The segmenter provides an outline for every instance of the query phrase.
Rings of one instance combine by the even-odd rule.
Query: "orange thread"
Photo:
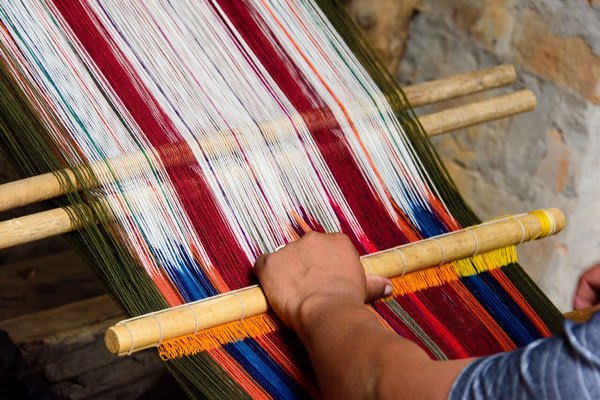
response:
[[[236,321],[200,331],[196,333],[164,341],[159,348],[159,354],[162,359],[166,360],[183,357],[218,348],[226,344],[243,340],[247,338],[256,338],[279,329],[281,324],[270,314],[262,314],[247,318],[242,321]]]

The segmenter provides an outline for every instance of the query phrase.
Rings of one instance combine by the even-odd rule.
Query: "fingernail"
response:
[[[391,294],[393,289],[391,285],[386,285],[385,289],[384,290],[384,296],[387,296]]]

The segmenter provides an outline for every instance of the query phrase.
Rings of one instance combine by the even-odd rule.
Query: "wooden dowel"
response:
[[[558,209],[548,209],[521,215],[507,217],[462,230],[365,256],[361,260],[366,272],[391,278],[415,271],[497,249],[550,235],[561,231],[565,224],[564,215]],[[108,349],[113,354],[124,355],[158,345],[160,340],[166,340],[190,334],[197,331],[267,312],[268,304],[262,289],[256,285],[241,290],[125,321],[109,328],[105,335],[105,342]]]
[[[64,187],[54,173],[43,174],[11,182],[0,185],[0,212],[51,199],[67,194]],[[76,185],[77,181],[72,171],[65,169],[64,171],[72,183]],[[74,190],[79,190],[79,187],[75,187]]]
[[[442,134],[446,132],[465,128],[485,122],[489,122],[509,116],[533,110],[536,105],[536,99],[534,94],[529,90],[522,90],[517,92],[445,110],[420,117],[419,120],[429,136],[434,136]]]
[[[70,219],[67,212],[56,209],[47,211],[0,222],[0,249],[3,249],[73,231],[80,227],[71,226]],[[468,125],[474,124],[473,119],[477,119],[481,123],[486,116],[497,118],[501,115],[506,116],[529,110],[531,102],[527,93],[517,92],[515,97],[504,96],[498,101],[490,100],[466,105],[447,110],[449,115],[464,115]],[[0,189],[15,185],[20,187],[27,186],[27,192],[37,195],[49,186],[56,188],[56,177],[51,174],[46,174],[35,177],[2,185],[0,185]],[[448,122],[438,121],[446,111],[432,115],[427,115],[419,118],[425,126],[433,129],[436,135],[441,134],[440,130],[449,129],[458,129],[464,127],[451,117]],[[479,109],[479,103],[483,103],[484,110],[478,113],[473,113],[471,109]],[[9,194],[0,191],[0,199]],[[24,185],[23,181],[29,181],[31,186]],[[35,196],[32,200],[38,200]]]
[[[511,65],[502,65],[500,66],[458,75],[438,80],[411,86],[404,89],[409,101],[415,107],[470,94],[506,85],[512,83],[516,77],[514,69]],[[52,172],[0,185],[0,212],[51,199],[66,194],[65,185],[61,185],[60,181]],[[81,190],[72,170],[64,169],[65,175],[73,184],[72,190]],[[327,124],[327,119],[317,112],[314,118],[306,119],[317,125]],[[222,145],[223,140],[228,137],[225,135],[218,137],[213,141]],[[194,161],[182,158],[177,161],[182,163]],[[105,168],[104,162],[91,168]],[[213,146],[208,143],[202,145],[210,150]],[[270,121],[269,125],[282,125],[279,123]],[[132,164],[134,160],[125,160],[123,162]],[[440,127],[436,127],[436,134],[440,134]],[[231,146],[236,146],[232,141]]]
[[[77,207],[83,208],[83,205],[81,205],[61,208],[58,208],[0,222],[0,249],[7,248],[59,235],[77,230],[79,227],[73,224],[68,211],[75,211]]]
[[[587,308],[578,310],[574,310],[570,312],[564,313],[564,317],[570,320],[574,321],[578,323],[583,323],[588,321],[592,318],[595,313],[600,311],[600,304],[598,305]]]
[[[483,91],[504,86],[513,83],[516,79],[516,71],[512,65],[502,65],[498,66],[458,75],[446,78],[414,85],[403,89],[412,107],[418,107],[477,93]]]

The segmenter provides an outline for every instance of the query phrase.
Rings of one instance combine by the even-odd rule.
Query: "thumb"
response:
[[[368,274],[366,277],[366,302],[371,302],[376,300],[384,296],[391,294],[393,286],[390,280],[386,278],[381,276]]]

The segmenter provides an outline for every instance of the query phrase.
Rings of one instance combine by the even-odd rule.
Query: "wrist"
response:
[[[326,328],[328,324],[335,324],[336,319],[348,322],[354,320],[349,315],[357,316],[365,313],[372,316],[366,305],[358,301],[355,296],[341,295],[315,295],[307,298],[300,304],[296,315],[291,322],[291,326],[303,342],[309,339],[312,332],[319,332]]]

